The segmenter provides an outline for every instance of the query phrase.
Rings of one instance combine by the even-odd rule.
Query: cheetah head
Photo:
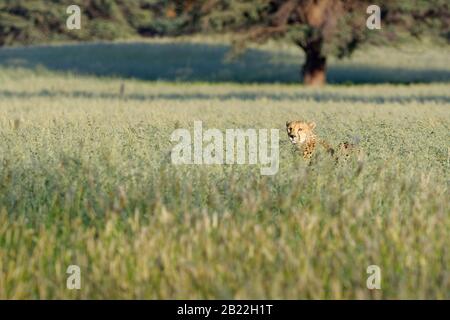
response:
[[[314,135],[313,131],[316,126],[315,122],[297,121],[286,121],[286,127],[288,136],[292,144],[302,144],[309,140]]]

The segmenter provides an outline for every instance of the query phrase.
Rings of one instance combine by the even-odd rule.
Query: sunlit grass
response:
[[[310,89],[292,85],[271,84],[261,85],[148,82],[54,74],[45,70],[1,69],[0,77],[0,298],[278,298],[302,299],[339,298],[450,299],[450,260],[449,155],[450,97],[448,84],[394,85],[329,86],[323,89]],[[177,126],[192,128],[194,120],[202,120],[206,128],[280,128],[280,171],[273,177],[261,176],[258,166],[175,166],[170,163],[170,134]],[[366,157],[362,163],[352,161],[335,165],[325,158],[309,166],[295,154],[284,135],[285,121],[299,118],[316,120],[318,134],[333,144],[346,140],[359,140]],[[80,265],[82,272],[82,289],[71,291],[66,288],[66,268],[72,264]],[[366,267],[373,264],[380,266],[382,274],[381,290],[371,291],[366,288]]]

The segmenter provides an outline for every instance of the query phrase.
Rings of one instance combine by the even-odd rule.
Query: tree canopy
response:
[[[302,74],[306,84],[321,84],[325,82],[326,61],[328,56],[332,55],[340,58],[351,55],[362,43],[370,43],[382,45],[402,41],[408,37],[419,37],[425,35],[429,38],[443,38],[449,41],[450,35],[450,3],[445,0],[389,0],[379,0],[375,2],[380,8],[382,26],[380,30],[371,30],[366,27],[367,9],[375,1],[359,0],[209,0],[204,2],[202,26],[220,32],[232,32],[236,34],[236,46],[244,46],[249,42],[263,42],[269,39],[281,39],[295,43],[305,52],[306,60],[302,69]]]
[[[140,0],[10,0],[0,0],[0,45],[23,44],[30,44],[66,40],[77,40],[81,41],[94,40],[108,40],[138,36],[172,36],[190,32],[191,20],[196,17],[195,8],[189,6],[189,1]],[[78,5],[82,12],[82,28],[74,32],[67,29],[65,23],[68,16],[66,12],[67,7],[74,4]]]

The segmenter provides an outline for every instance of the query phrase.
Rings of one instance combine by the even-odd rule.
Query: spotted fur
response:
[[[330,144],[323,140],[318,138],[314,132],[316,126],[315,122],[297,121],[286,121],[286,127],[287,133],[291,143],[295,145],[302,154],[304,159],[311,159],[316,149],[316,145],[319,144],[337,161],[341,158],[348,159],[350,155],[357,149],[357,146],[348,142],[340,143],[336,149],[331,146]]]

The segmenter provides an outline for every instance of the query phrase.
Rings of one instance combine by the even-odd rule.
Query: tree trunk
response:
[[[304,49],[306,57],[306,60],[303,66],[302,71],[303,81],[305,85],[320,86],[326,84],[326,58],[323,54],[321,49],[322,47],[322,42],[321,40],[317,42],[311,43]]]
[[[332,34],[336,29],[337,18],[341,13],[342,1],[330,0],[315,0],[313,1],[305,1],[304,13],[307,25],[311,28],[309,37],[302,42],[301,46],[305,52],[306,60],[302,70],[303,79],[304,85],[309,85],[320,86],[326,84],[326,57],[323,51],[323,44],[327,41],[329,41]]]

